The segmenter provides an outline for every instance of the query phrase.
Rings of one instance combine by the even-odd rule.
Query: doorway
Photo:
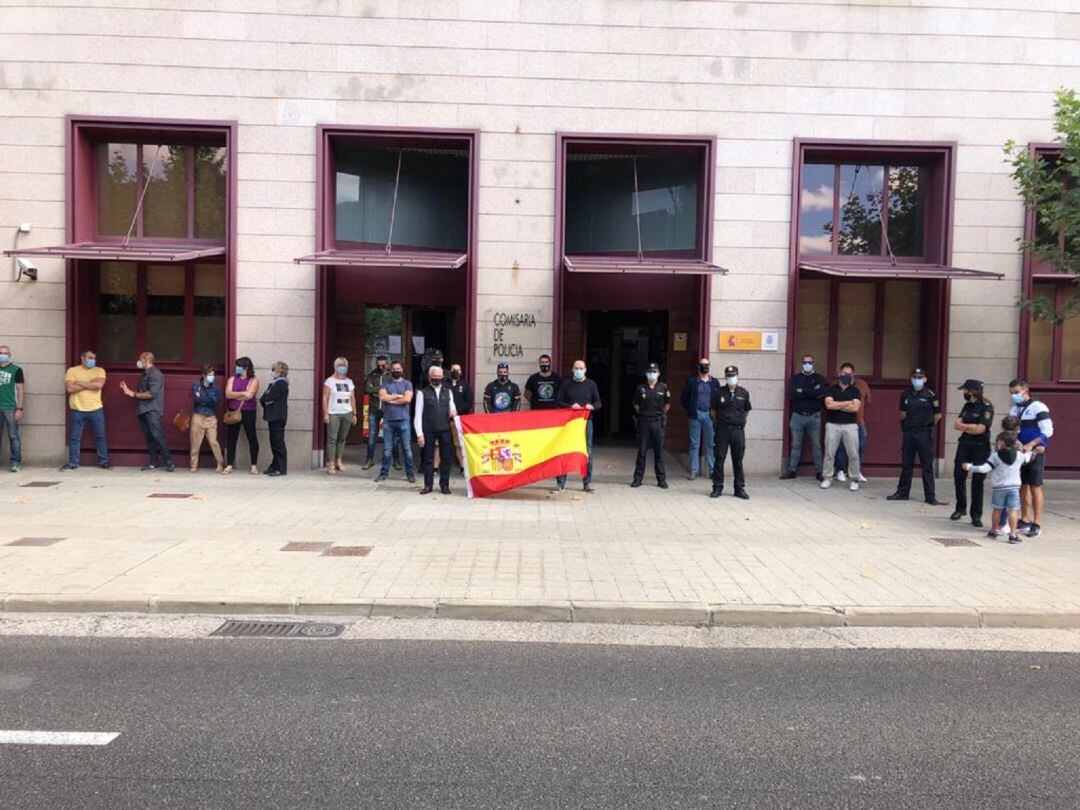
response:
[[[589,376],[597,383],[603,406],[596,414],[595,441],[612,443],[633,442],[635,434],[633,415],[633,392],[644,379],[646,367],[652,362],[660,363],[661,368],[667,368],[668,311],[664,310],[594,310],[585,312],[585,355]]]

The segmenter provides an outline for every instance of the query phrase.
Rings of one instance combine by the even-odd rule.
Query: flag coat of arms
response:
[[[460,437],[467,485],[468,497],[485,497],[564,474],[586,475],[588,458],[585,428],[589,412],[585,410],[561,409],[517,412],[502,414],[476,414],[456,417]]]

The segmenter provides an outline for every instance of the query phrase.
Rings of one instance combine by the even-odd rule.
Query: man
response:
[[[519,410],[521,397],[521,392],[518,385],[509,380],[509,365],[505,362],[500,362],[497,367],[497,378],[486,385],[483,397],[483,407],[485,413],[507,413]]]
[[[633,407],[637,419],[638,449],[633,480],[630,487],[642,487],[645,469],[647,451],[651,448],[653,453],[654,467],[658,488],[667,489],[666,472],[662,454],[667,415],[670,408],[671,395],[667,385],[659,380],[659,365],[655,362],[648,365],[646,371],[646,382],[638,386],[634,394]]]
[[[601,402],[598,388],[593,380],[587,378],[585,361],[579,359],[573,362],[571,378],[562,380],[556,399],[557,407],[590,411],[589,417],[586,421],[587,471],[583,481],[583,490],[588,493],[596,492],[591,485],[593,466],[592,448],[593,444],[593,427],[592,412],[600,409]],[[567,479],[566,475],[557,476],[557,491],[563,490]]]
[[[866,414],[871,405],[871,389],[866,381],[858,377],[854,365],[849,363],[847,367],[854,379],[853,385],[858,389],[860,396],[860,407],[856,414],[856,422],[858,433],[858,452],[860,463],[860,472],[856,480],[866,484],[867,480],[861,471],[865,446],[869,431],[866,427]],[[849,464],[846,448],[841,444],[837,451],[835,463],[837,481],[845,482],[849,474]]]
[[[710,413],[715,422],[714,431],[714,463],[710,498],[720,498],[724,484],[724,467],[729,450],[731,454],[735,497],[745,500],[750,498],[745,489],[743,462],[745,451],[745,427],[748,415],[752,408],[748,391],[738,384],[739,369],[733,365],[725,367],[725,385],[713,394]]]
[[[429,383],[421,391],[417,402],[414,420],[414,427],[418,444],[422,451],[424,485],[420,492],[422,496],[433,491],[436,444],[439,450],[439,484],[441,494],[450,494],[449,479],[453,454],[452,443],[453,419],[457,415],[453,395],[449,387],[443,384],[443,368],[433,364],[428,371]]]
[[[1028,381],[1023,379],[1015,379],[1010,382],[1010,396],[1013,404],[1008,413],[1021,421],[1018,436],[1022,451],[1036,453],[1031,461],[1021,467],[1021,512],[1017,530],[1026,532],[1029,537],[1038,537],[1041,533],[1041,522],[1044,505],[1043,481],[1045,462],[1044,452],[1053,433],[1053,425],[1048,407],[1040,401],[1032,398]]]
[[[450,379],[448,385],[454,400],[455,411],[459,415],[473,414],[474,404],[474,392],[472,387],[463,376],[461,364],[455,363],[450,366]],[[451,437],[460,474],[464,473],[463,457],[459,433],[455,426],[451,427]]]
[[[955,521],[964,517],[967,512],[966,471],[963,464],[978,465],[986,463],[991,452],[990,433],[994,415],[993,405],[983,397],[984,386],[982,381],[968,378],[959,389],[964,392],[965,404],[952,426],[960,433],[954,461],[954,480],[956,496],[956,507],[950,518]],[[972,473],[970,514],[972,525],[977,528],[982,528],[983,497],[985,474]]]
[[[384,414],[383,419],[384,444],[382,460],[379,474],[375,480],[381,482],[387,479],[395,445],[399,440],[404,456],[406,478],[409,483],[415,483],[413,460],[409,422],[409,406],[413,399],[414,391],[412,383],[404,377],[403,367],[401,361],[394,361],[390,367],[390,378],[383,381],[380,386],[379,397]]]
[[[885,499],[892,501],[908,500],[913,474],[915,456],[919,455],[924,499],[928,505],[947,505],[936,499],[933,460],[933,430],[942,417],[938,395],[926,385],[926,375],[922,368],[914,368],[911,375],[911,386],[902,392],[899,399],[902,433],[902,466],[897,490]]]
[[[539,357],[538,365],[539,371],[529,376],[525,384],[524,395],[533,410],[555,409],[556,405],[556,397],[562,380],[560,376],[552,370],[550,355],[544,354]]]
[[[682,391],[680,401],[688,419],[689,439],[689,470],[688,479],[693,480],[698,476],[700,467],[700,455],[703,448],[706,456],[708,474],[711,479],[714,468],[713,446],[714,442],[713,422],[710,416],[712,397],[720,388],[720,382],[710,374],[710,362],[708,357],[698,359],[697,374],[687,379]]]
[[[0,344],[0,430],[6,425],[9,442],[10,460],[10,471],[15,474],[21,470],[21,441],[19,431],[19,425],[24,415],[25,392],[23,371],[21,367],[11,362],[11,352],[8,346]]]
[[[143,352],[135,364],[143,372],[136,390],[129,389],[125,381],[121,381],[121,390],[127,397],[137,400],[137,417],[147,445],[148,464],[140,468],[144,471],[154,471],[162,462],[166,472],[173,472],[175,468],[172,457],[165,440],[162,423],[164,411],[164,392],[165,386],[164,375],[154,364],[154,355],[150,352]]]
[[[781,479],[795,479],[802,455],[804,437],[809,437],[816,477],[818,481],[822,480],[822,457],[820,441],[822,399],[828,383],[824,376],[815,371],[813,355],[807,354],[802,357],[801,371],[792,376],[789,385],[789,399],[791,403],[791,414],[789,422],[791,438],[791,448],[786,471],[782,474]]]
[[[363,469],[367,470],[372,468],[375,463],[375,451],[380,425],[383,419],[383,406],[378,394],[383,383],[388,377],[388,361],[386,356],[380,354],[376,359],[376,367],[367,374],[364,384],[364,392],[368,397],[368,427],[369,433],[367,440],[366,460]],[[394,447],[393,459],[395,469],[401,469],[400,452],[398,448]]]
[[[852,472],[849,488],[853,492],[859,490],[859,477],[861,472],[858,454],[858,435],[856,415],[861,406],[860,392],[854,384],[854,367],[849,363],[843,363],[840,367],[840,372],[837,383],[825,390],[823,399],[826,415],[825,450],[820,488],[826,489],[832,485],[837,447],[842,444],[847,446]]]
[[[88,349],[82,352],[80,365],[68,368],[65,374],[65,390],[67,394],[71,420],[67,463],[60,467],[61,471],[73,470],[79,467],[82,435],[84,425],[89,424],[95,441],[98,464],[103,469],[110,469],[105,431],[105,423],[101,392],[106,382],[106,371],[96,366],[96,353]]]

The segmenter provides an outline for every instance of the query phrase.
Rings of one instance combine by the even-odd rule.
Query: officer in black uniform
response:
[[[659,380],[659,365],[655,362],[648,365],[646,371],[646,382],[639,385],[634,393],[633,406],[636,415],[638,438],[638,449],[633,480],[630,487],[641,487],[644,478],[647,451],[651,448],[654,456],[654,468],[658,487],[667,489],[666,473],[662,452],[666,422],[666,416],[670,408],[671,396],[668,386]]]
[[[735,497],[746,500],[750,498],[745,489],[743,462],[745,451],[745,435],[744,430],[748,414],[752,408],[748,391],[738,384],[738,368],[732,365],[725,368],[725,382],[712,396],[710,412],[714,422],[714,461],[711,497],[718,498],[722,493],[724,482],[724,465],[730,448],[732,458]]]
[[[960,432],[954,463],[954,477],[956,496],[956,508],[950,517],[954,521],[963,518],[967,511],[966,483],[967,473],[963,467],[963,463],[984,464],[991,453],[990,433],[994,415],[993,405],[983,396],[984,385],[982,381],[968,378],[959,389],[964,392],[965,404],[953,425],[954,429]],[[983,497],[985,474],[972,473],[970,516],[973,527],[982,528]]]
[[[933,463],[933,430],[942,417],[939,396],[926,385],[926,374],[922,368],[914,368],[911,375],[911,386],[902,392],[899,399],[902,433],[902,468],[896,492],[886,497],[890,501],[908,500],[910,492],[916,453],[920,461],[924,500],[928,505],[947,505],[936,499]]]

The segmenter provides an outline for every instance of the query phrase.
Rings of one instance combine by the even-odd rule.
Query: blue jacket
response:
[[[191,393],[194,413],[205,415],[214,415],[217,411],[221,398],[221,392],[216,384],[206,387],[201,378],[191,386]]]
[[[695,418],[697,414],[697,408],[696,404],[697,396],[697,384],[699,381],[698,375],[696,374],[687,379],[681,394],[680,403],[689,418]],[[716,377],[710,376],[708,382],[710,389],[710,403],[714,393],[719,391],[721,386],[719,381]]]

